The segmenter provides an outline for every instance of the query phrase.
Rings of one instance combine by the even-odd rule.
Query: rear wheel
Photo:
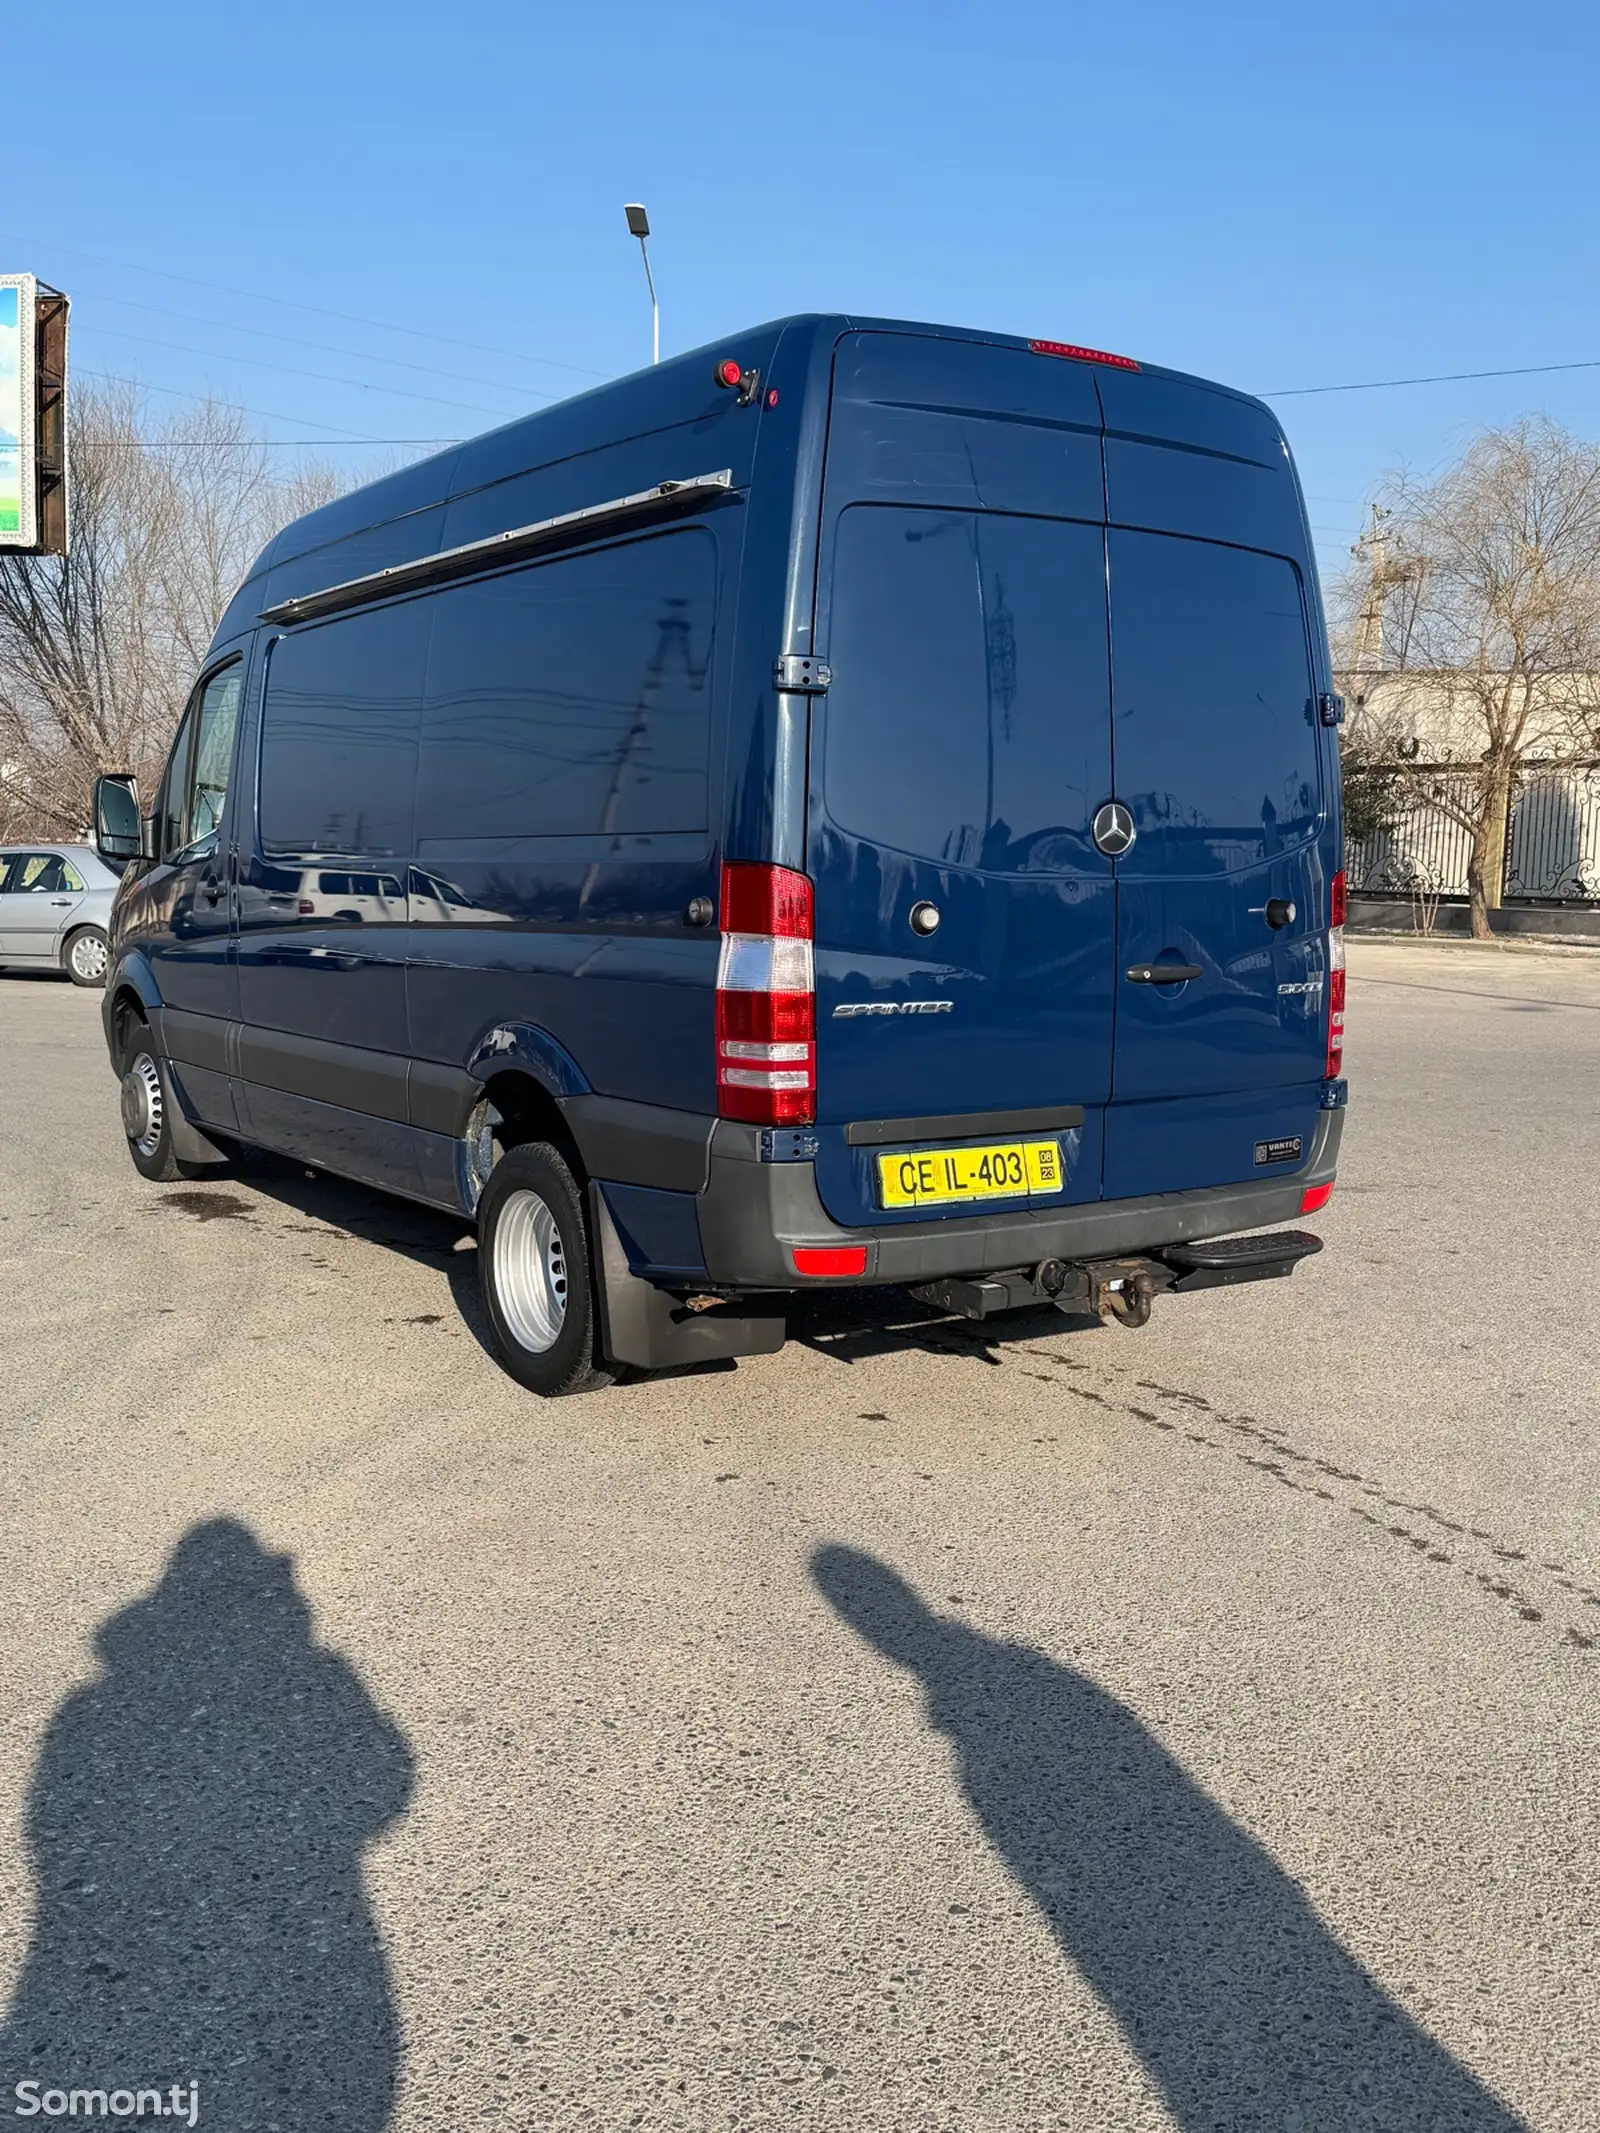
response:
[[[608,1385],[616,1374],[605,1367],[599,1351],[598,1318],[587,1226],[580,1189],[560,1151],[539,1141],[508,1149],[493,1169],[479,1204],[479,1264],[484,1298],[502,1365],[526,1388],[547,1397],[579,1393]]]
[[[70,935],[63,948],[62,965],[74,984],[85,987],[104,987],[109,963],[109,944],[107,935],[99,926],[82,926]]]

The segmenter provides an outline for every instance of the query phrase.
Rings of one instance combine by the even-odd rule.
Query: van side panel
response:
[[[439,1197],[439,1137],[409,1124],[405,1063],[459,1079],[428,1115],[464,1117],[475,1071],[517,1058],[537,1056],[539,1030],[558,1034],[583,1090],[651,1106],[656,1117],[713,1112],[714,928],[688,922],[693,899],[715,899],[725,813],[730,677],[738,632],[741,557],[761,412],[714,388],[708,370],[692,393],[693,419],[507,474],[504,441],[479,441],[456,462],[457,493],[442,503],[426,493],[403,518],[270,560],[264,599],[274,600],[678,478],[729,468],[735,493],[684,517],[294,628],[266,631],[285,686],[267,705],[259,796],[242,871],[240,943],[246,1079],[256,1075],[272,1143],[403,1190]],[[361,1118],[374,1122],[366,1159],[356,1158]],[[749,690],[736,750],[749,750]],[[773,497],[774,523],[787,526],[786,498]],[[400,1063],[392,1091],[379,1069]],[[749,351],[759,365],[776,337]]]

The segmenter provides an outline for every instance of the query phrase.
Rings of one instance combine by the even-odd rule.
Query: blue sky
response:
[[[282,0],[268,9],[60,0],[8,20],[7,72],[20,81],[54,79],[67,54],[71,97],[12,100],[0,217],[0,271],[33,270],[74,292],[74,367],[127,374],[172,391],[210,388],[270,414],[273,436],[454,437],[648,359],[649,319],[637,248],[625,235],[622,202],[646,200],[668,353],[790,309],[833,307],[965,323],[1104,346],[1264,390],[1600,358],[1595,94],[1600,17],[1568,3],[1271,7],[1250,0],[1079,7],[1039,0],[815,0],[807,7],[488,4]],[[1327,568],[1342,561],[1371,485],[1387,466],[1440,464],[1476,426],[1542,408],[1582,433],[1600,434],[1600,370],[1281,400]],[[408,324],[482,347],[415,338]]]

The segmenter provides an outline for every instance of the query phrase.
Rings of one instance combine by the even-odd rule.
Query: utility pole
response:
[[[1367,589],[1360,613],[1356,661],[1356,672],[1374,675],[1385,668],[1386,651],[1397,669],[1409,666],[1409,648],[1427,565],[1425,556],[1405,553],[1403,541],[1393,545],[1385,527],[1391,512],[1374,502],[1371,508],[1371,523],[1350,552],[1367,567]],[[1385,628],[1391,594],[1410,589],[1402,602],[1397,625],[1386,643]]]
[[[1367,589],[1360,612],[1355,664],[1358,674],[1376,672],[1382,660],[1384,608],[1388,587],[1387,545],[1384,524],[1388,514],[1379,504],[1372,503],[1370,525],[1351,550],[1353,557],[1366,565],[1368,576]]]

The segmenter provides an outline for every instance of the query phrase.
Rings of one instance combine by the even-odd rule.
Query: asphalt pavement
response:
[[[1286,1281],[1161,1301],[1142,1333],[1041,1312],[973,1328],[893,1298],[814,1304],[781,1356],[550,1404],[522,1394],[485,1353],[470,1240],[441,1218],[283,1164],[176,1188],[143,1184],[126,1159],[93,993],[0,976],[0,1712],[0,2118],[53,2088],[152,2089],[228,2133],[530,2128],[1084,2129],[1093,2133],[1591,2133],[1600,2120],[1599,1830],[1600,957],[1352,943],[1348,1135],[1322,1253]]]

